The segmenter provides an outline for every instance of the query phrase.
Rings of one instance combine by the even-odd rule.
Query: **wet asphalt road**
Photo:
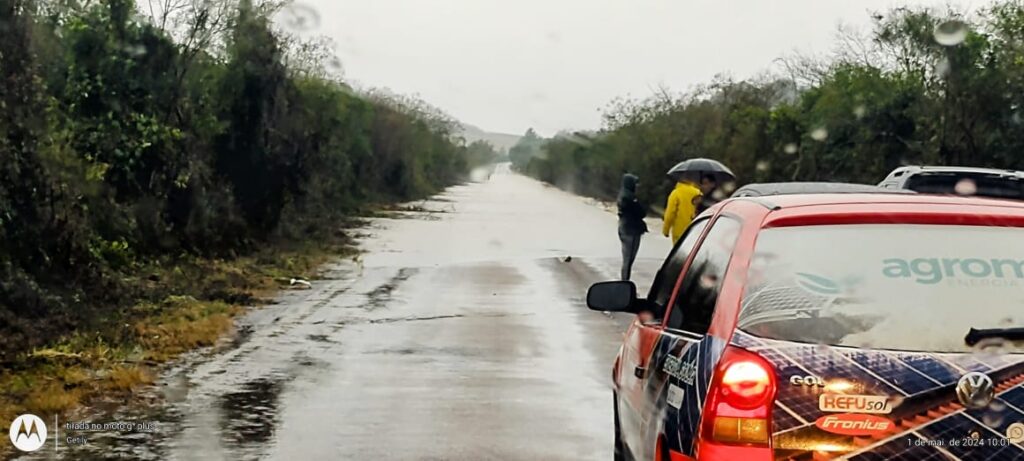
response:
[[[411,204],[422,210],[372,220],[360,243],[364,252],[358,260],[335,263],[309,290],[284,292],[274,305],[252,311],[239,320],[240,337],[223,352],[198,354],[164,376],[159,391],[168,402],[163,412],[145,417],[160,422],[159,434],[112,434],[94,438],[90,448],[63,452],[65,457],[114,455],[158,459],[222,459],[599,460],[612,458],[610,366],[629,318],[588,311],[582,301],[589,283],[617,278],[619,257],[615,214],[597,204],[500,169],[489,180],[454,187],[428,201]],[[655,231],[645,237],[633,276],[644,293],[670,246],[650,221]]]

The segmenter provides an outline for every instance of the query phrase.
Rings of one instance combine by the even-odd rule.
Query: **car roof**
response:
[[[761,228],[825,224],[960,224],[964,225],[1024,227],[1024,202],[986,198],[917,194],[843,193],[839,194],[798,194],[763,197],[742,197],[729,199],[721,204],[742,215],[761,220]],[[760,213],[746,206],[728,206],[729,202],[738,205],[743,202],[759,205]]]
[[[781,182],[777,183],[758,183],[745,185],[734,192],[731,197],[757,197],[802,194],[848,193],[914,193],[911,191],[899,189],[895,190],[881,188],[875,185],[851,183],[825,182]]]
[[[937,205],[948,205],[973,207],[1001,207],[1019,210],[1024,214],[1024,203],[1018,201],[1004,200],[985,197],[920,194],[887,193],[816,193],[812,194],[795,194],[760,197],[741,197],[736,200],[752,200],[760,202],[773,209],[854,204],[871,204],[916,205],[920,206]]]
[[[905,166],[897,168],[888,175],[888,177],[935,173],[938,174],[949,173],[982,174],[1005,176],[1015,176],[1019,178],[1024,178],[1024,172],[1015,170],[973,167],[947,166],[930,166],[917,165],[913,166]]]

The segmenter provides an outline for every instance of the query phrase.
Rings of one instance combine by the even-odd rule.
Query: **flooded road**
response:
[[[189,362],[165,375],[160,389],[168,403],[157,435],[129,440],[119,437],[96,441],[92,454],[169,459],[429,459],[462,460],[611,459],[612,443],[610,368],[629,317],[588,312],[582,300],[590,282],[615,279],[620,261],[615,214],[597,204],[500,169],[486,181],[454,187],[428,201],[410,204],[409,211],[372,220],[360,242],[364,253],[355,260],[336,263],[308,290],[284,292],[275,305],[254,310],[239,321],[242,334],[232,349]],[[643,293],[671,244],[656,232],[645,236],[634,274]]]

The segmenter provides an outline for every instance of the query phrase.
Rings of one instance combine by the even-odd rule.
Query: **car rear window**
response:
[[[1024,229],[980,226],[876,224],[813,226],[767,229],[759,235],[750,268],[738,326],[748,333],[767,338],[868,348],[942,352],[970,351],[963,340],[969,329],[1024,327]],[[1020,345],[1005,345],[1018,350]]]
[[[907,183],[907,188],[920,193],[939,194],[962,194],[998,198],[1024,200],[1024,183],[1015,177],[1007,177],[995,175],[958,173],[952,174],[922,174],[911,177]],[[967,192],[958,191],[958,184],[960,189],[967,189]]]

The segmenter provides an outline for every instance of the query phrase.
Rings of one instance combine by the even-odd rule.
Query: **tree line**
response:
[[[130,302],[139,290],[128,282],[139,262],[180,255],[230,258],[279,239],[312,238],[372,203],[420,198],[463,179],[472,167],[494,160],[494,150],[484,143],[465,144],[455,120],[419,100],[380,91],[357,91],[332,74],[337,61],[322,43],[301,40],[274,26],[273,16],[287,4],[252,0],[165,1],[158,12],[129,0],[0,0],[0,253],[0,352],[17,351],[91,324]]]
[[[622,173],[631,172],[641,176],[640,196],[651,203],[660,203],[671,186],[665,178],[666,169],[689,157],[711,157],[730,165],[742,183],[805,180],[877,183],[891,170],[905,164],[959,165],[1023,169],[1024,161],[1024,3],[1016,0],[997,3],[968,17],[962,13],[921,8],[900,8],[872,15],[873,25],[869,33],[840,28],[836,50],[824,58],[798,55],[780,59],[778,69],[744,81],[725,77],[681,94],[665,89],[646,99],[622,98],[611,102],[604,112],[604,125],[598,132],[568,132],[543,140],[530,133],[510,153],[515,168],[540,179],[588,196],[614,198]]]

